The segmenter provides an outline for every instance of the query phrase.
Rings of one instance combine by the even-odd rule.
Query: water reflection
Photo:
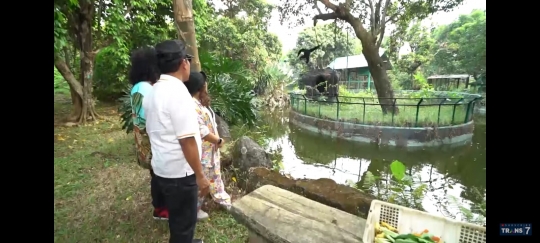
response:
[[[376,176],[388,181],[392,179],[389,172],[389,166],[392,161],[398,160],[405,164],[417,184],[422,183],[428,185],[429,189],[420,202],[411,202],[409,206],[448,216],[456,216],[460,219],[458,206],[462,206],[469,209],[475,214],[485,204],[486,184],[486,129],[485,124],[476,124],[472,143],[458,147],[445,146],[436,148],[422,149],[414,151],[389,147],[380,147],[376,145],[357,143],[333,138],[303,130],[293,125],[288,123],[286,116],[264,116],[261,121],[279,131],[273,133],[267,144],[268,149],[280,148],[283,159],[284,172],[295,178],[307,178],[311,179],[330,178],[341,184],[347,184],[361,188],[366,184],[366,179],[368,174]],[[364,188],[375,194],[388,193],[386,184]],[[461,202],[457,203],[449,202],[449,198],[455,198]],[[388,199],[383,196],[379,195],[382,199]]]

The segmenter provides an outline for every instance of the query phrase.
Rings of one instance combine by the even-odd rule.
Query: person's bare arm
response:
[[[220,139],[219,137],[212,133],[207,134],[204,138],[203,136],[203,140],[207,141],[213,144],[218,144],[218,143]]]

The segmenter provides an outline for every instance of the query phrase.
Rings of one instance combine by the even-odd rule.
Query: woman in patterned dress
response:
[[[201,162],[203,166],[203,170],[206,176],[210,181],[210,195],[214,201],[228,210],[231,205],[231,199],[229,195],[225,190],[225,187],[221,177],[220,156],[219,148],[226,142],[219,136],[215,119],[215,114],[210,107],[210,98],[207,90],[206,75],[202,72],[191,72],[189,81],[184,83],[192,96],[196,105],[201,136],[203,140]],[[202,204],[204,203],[205,197],[200,197],[198,204],[198,211],[197,215],[199,220],[208,218],[208,214],[201,209]]]

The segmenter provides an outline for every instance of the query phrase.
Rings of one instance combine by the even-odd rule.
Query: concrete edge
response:
[[[462,145],[472,141],[473,133],[456,136],[451,138],[438,139],[426,142],[422,142],[414,140],[407,140],[407,147],[431,147],[450,144],[455,145]],[[298,126],[306,130],[316,133],[318,133],[333,137],[338,137],[350,141],[365,143],[372,143],[372,138],[364,136],[355,135],[347,136],[338,136],[337,131],[329,130],[305,124],[294,119],[290,119],[289,121]],[[415,130],[419,131],[430,130],[435,130],[431,127],[401,127],[383,126],[379,126],[360,124],[356,124],[348,122],[338,122],[305,115],[293,110],[289,111],[293,113],[297,116],[305,117],[321,121],[331,122],[335,126],[341,126],[339,123],[346,125],[359,127],[360,128],[382,128],[392,130]],[[471,121],[467,123],[457,125],[440,127],[441,128],[458,128],[472,125],[475,122]],[[388,140],[388,146],[397,146],[397,140]]]

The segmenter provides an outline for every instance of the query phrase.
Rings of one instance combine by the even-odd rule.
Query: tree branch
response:
[[[319,15],[322,15],[323,14],[321,10],[320,9],[317,4],[317,0],[313,0],[313,5],[314,3],[313,8],[314,9],[316,9],[317,10]]]
[[[372,0],[368,0],[368,2],[370,9],[370,17],[371,31],[374,32],[375,15],[375,11],[374,6]]]
[[[404,11],[404,8],[400,8],[395,11],[397,12],[392,15],[386,20],[384,20],[386,24],[387,23],[391,22],[395,22],[396,18]]]
[[[97,6],[98,10],[98,14],[95,16],[94,16],[96,20],[95,19],[97,25],[96,38],[98,40],[100,40],[102,35],[102,27],[101,22],[103,15],[103,13],[105,6],[104,0],[100,0],[95,4],[99,5]]]
[[[334,11],[338,10],[338,6],[332,3],[328,0],[318,0],[326,6],[324,7],[326,7]]]
[[[386,25],[386,15],[390,4],[390,0],[386,0],[385,3],[384,7],[382,11],[382,15],[380,23],[380,34],[376,43],[377,47],[380,47],[382,43],[382,39],[383,41]]]
[[[315,23],[317,19],[325,20],[334,19],[338,18],[344,20],[352,26],[355,33],[357,37],[361,40],[363,44],[368,44],[363,42],[369,42],[370,37],[367,31],[364,27],[360,19],[353,16],[347,8],[342,4],[338,6],[332,3],[328,0],[318,0],[329,9],[333,10],[333,13],[321,14],[317,15],[313,18]]]
[[[336,19],[340,17],[334,12],[330,13],[326,13],[317,15],[312,19],[317,20],[327,20]]]
[[[83,88],[82,86],[77,80],[71,71],[68,65],[63,58],[61,58],[56,52],[54,55],[54,64],[55,66],[65,79],[73,90],[74,91],[81,97],[83,97]]]
[[[92,54],[96,55],[102,50],[114,43],[114,41],[111,36],[111,38],[109,38],[102,43],[96,50],[92,51]]]
[[[382,1],[384,0],[378,0],[375,5],[375,14],[374,21],[375,22],[371,23],[372,29],[372,36],[376,38],[378,35],[380,31],[380,25],[381,21],[385,21],[381,19],[381,9]]]

